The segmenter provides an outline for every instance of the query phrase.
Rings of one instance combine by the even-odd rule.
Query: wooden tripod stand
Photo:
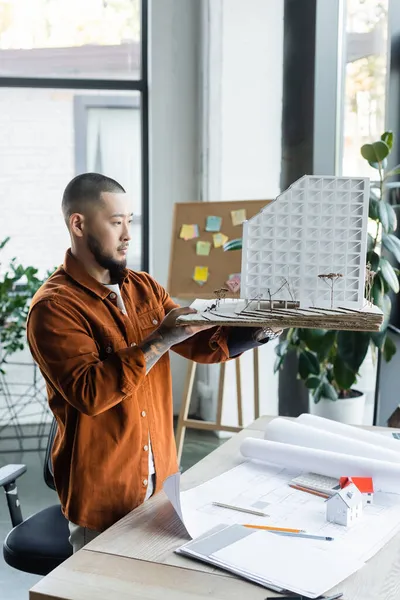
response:
[[[236,387],[238,422],[238,426],[229,426],[223,425],[221,421],[222,417],[224,387],[225,379],[226,363],[220,363],[220,369],[217,402],[216,422],[193,419],[188,418],[189,411],[197,365],[197,363],[190,361],[188,367],[181,407],[177,425],[176,440],[178,464],[180,464],[185,436],[187,428],[198,429],[213,431],[220,431],[236,433],[243,429],[243,413],[241,383],[240,358],[235,359]],[[258,348],[253,348],[254,403],[254,418],[257,419],[260,415],[259,380],[259,363]]]

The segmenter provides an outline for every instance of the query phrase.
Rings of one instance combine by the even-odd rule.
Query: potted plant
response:
[[[400,260],[400,241],[394,234],[397,228],[396,211],[400,205],[393,206],[387,201],[391,189],[400,187],[400,182],[389,181],[394,176],[400,174],[400,164],[387,172],[387,161],[393,146],[393,132],[385,132],[377,142],[364,145],[361,149],[361,154],[378,173],[378,181],[371,183],[369,205],[369,220],[366,262],[371,276],[366,294],[373,303],[381,308],[384,314],[384,321],[380,332],[359,332],[293,328],[289,330],[286,339],[275,348],[277,356],[274,368],[275,373],[282,367],[288,353],[296,352],[298,359],[298,376],[310,390],[310,411],[335,420],[350,423],[362,423],[365,399],[363,393],[354,388],[362,364],[370,347],[374,356],[379,349],[385,360],[390,361],[396,350],[394,343],[387,335],[387,327],[391,311],[390,293],[399,293],[398,269],[394,268],[384,254],[384,250],[389,251],[398,263]]]
[[[25,267],[17,263],[17,259],[13,257],[7,270],[5,270],[0,278],[0,370],[4,374],[4,366],[8,357],[15,352],[24,348],[25,344],[25,340],[26,320],[29,308],[30,301],[34,294],[43,282],[37,275],[37,269],[31,266]],[[8,237],[0,243],[0,250],[2,250],[10,239]]]

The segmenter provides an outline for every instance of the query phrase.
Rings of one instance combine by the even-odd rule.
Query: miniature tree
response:
[[[331,308],[333,308],[334,298],[334,286],[337,280],[343,277],[344,276],[340,273],[330,273],[326,274],[319,274],[318,277],[319,278],[323,280],[329,286],[331,290]]]
[[[221,301],[221,300],[225,299],[227,294],[229,290],[226,288],[223,287],[217,290],[214,290],[214,293],[217,299],[216,303],[216,307],[218,307]]]

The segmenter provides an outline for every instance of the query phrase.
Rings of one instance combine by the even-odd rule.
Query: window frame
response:
[[[61,77],[63,78],[44,77],[0,76],[0,88],[33,88],[83,90],[135,91],[139,93],[139,99],[141,123],[141,203],[142,213],[141,217],[142,225],[141,248],[141,270],[149,271],[149,110],[148,87],[148,0],[141,0],[140,21],[141,30],[140,51],[141,70],[139,79],[131,79],[77,78]],[[126,98],[132,103],[135,99]],[[126,100],[118,97],[118,106],[120,100]],[[103,98],[99,98],[100,102],[104,102]],[[94,99],[90,99],[92,104]]]

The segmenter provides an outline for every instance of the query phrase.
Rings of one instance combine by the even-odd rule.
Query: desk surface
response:
[[[121,600],[200,600],[212,596],[214,600],[264,600],[267,595],[273,597],[273,593],[210,566],[175,554],[174,550],[189,538],[164,493],[160,493],[133,511],[40,581],[30,592],[30,600],[108,600],[115,597]],[[333,590],[344,592],[344,600],[392,600],[400,598],[400,533],[368,562],[366,566]],[[240,442],[247,436],[262,437],[266,424],[273,417],[261,417],[250,426],[234,436],[185,473],[181,477],[182,489],[189,489],[243,462],[239,452]]]

